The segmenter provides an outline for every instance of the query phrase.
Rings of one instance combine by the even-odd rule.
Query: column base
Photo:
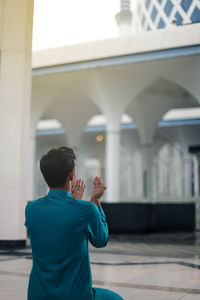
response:
[[[0,250],[2,250],[7,249],[5,250],[14,249],[19,249],[26,248],[26,241],[25,239],[23,240],[0,240]]]

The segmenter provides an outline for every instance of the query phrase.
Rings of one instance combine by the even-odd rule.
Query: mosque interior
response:
[[[32,255],[29,237],[24,225],[24,209],[27,203],[36,199],[47,193],[48,189],[39,171],[39,162],[42,155],[52,148],[63,146],[72,147],[77,155],[77,173],[86,183],[85,199],[89,201],[92,188],[92,180],[95,175],[101,176],[107,187],[105,194],[102,199],[102,207],[106,215],[110,234],[107,247],[99,249],[89,245],[93,282],[94,286],[113,290],[127,300],[139,299],[166,300],[172,299],[195,300],[200,299],[200,118],[200,0],[149,0],[139,1],[121,0],[119,12],[114,17],[119,29],[119,36],[108,39],[32,52],[31,48],[33,15],[33,0],[24,0],[20,7],[17,0],[10,1],[0,0],[0,135],[1,139],[0,172],[1,191],[0,230],[0,300],[26,299],[28,280],[32,264]]]

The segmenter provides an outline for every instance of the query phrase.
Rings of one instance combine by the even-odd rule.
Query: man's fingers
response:
[[[99,180],[99,184],[100,182],[103,186],[104,184],[102,178],[100,176]]]
[[[77,179],[76,182],[75,188],[80,191],[84,190],[85,189],[85,185],[84,180],[83,181],[80,177],[80,179]]]
[[[78,186],[79,188],[80,184],[81,179],[77,179],[76,184],[77,188]]]
[[[96,175],[93,181],[94,186],[96,186],[98,179],[98,177]]]
[[[76,184],[76,178],[73,178],[72,182],[71,180],[72,186],[72,188],[74,188]]]
[[[83,190],[85,189],[85,184],[83,180],[81,180],[80,186],[82,191]]]
[[[94,185],[99,185],[103,184],[103,181],[101,177],[97,176],[96,175],[93,181]]]

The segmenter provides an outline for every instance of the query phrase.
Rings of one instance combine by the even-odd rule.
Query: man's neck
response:
[[[71,181],[67,181],[64,186],[60,187],[52,188],[49,189],[56,190],[64,190],[70,193],[71,193]]]

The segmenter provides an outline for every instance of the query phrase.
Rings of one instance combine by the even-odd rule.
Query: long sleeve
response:
[[[108,241],[108,237],[109,235],[108,230],[108,226],[106,221],[106,217],[103,210],[101,206],[99,206],[97,207],[93,202],[92,204],[90,214],[89,222],[88,226],[88,230],[89,240],[94,247],[98,248],[105,247]]]
[[[26,226],[27,230],[29,229],[28,220],[28,207],[29,203],[27,203],[25,210],[25,221],[24,225]]]

